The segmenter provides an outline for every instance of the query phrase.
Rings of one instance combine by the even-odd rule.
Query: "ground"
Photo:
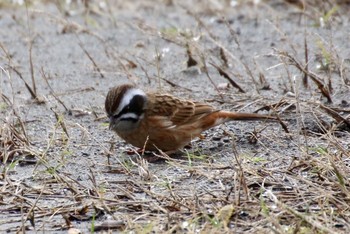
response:
[[[349,5],[348,1],[245,1],[183,1],[161,0],[129,1],[104,0],[78,1],[18,1],[0,0],[0,95],[0,169],[0,232],[15,232],[86,233],[91,232],[184,233],[350,233],[350,133],[350,91]],[[159,161],[147,160],[151,156],[143,156],[109,130],[103,103],[110,87],[127,82],[133,83],[147,91],[156,91],[207,102],[219,109],[243,112],[255,112],[278,116],[287,128],[278,122],[232,122],[206,131],[200,139],[194,139],[191,146],[170,157],[158,152]]]

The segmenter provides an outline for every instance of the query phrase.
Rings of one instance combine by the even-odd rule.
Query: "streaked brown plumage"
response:
[[[264,115],[249,113],[239,113],[217,110],[211,106],[205,103],[181,99],[167,94],[151,93],[146,93],[130,84],[125,84],[113,88],[108,92],[105,103],[105,107],[107,114],[110,119],[110,129],[114,130],[117,134],[127,142],[137,147],[152,150],[173,151],[180,149],[186,145],[193,139],[201,134],[205,130],[226,122],[236,120],[250,120],[275,119],[275,117]]]

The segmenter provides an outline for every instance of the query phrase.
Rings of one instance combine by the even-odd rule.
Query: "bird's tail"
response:
[[[244,113],[234,112],[220,111],[219,113],[218,111],[218,116],[227,120],[224,122],[236,120],[245,121],[259,121],[267,120],[276,121],[277,119],[275,116],[265,115],[253,113]]]
[[[200,127],[201,131],[206,130],[214,126],[216,126],[226,122],[238,120],[243,121],[252,121],[250,120],[257,121],[275,121],[279,120],[277,118],[273,116],[257,114],[253,113],[242,113],[223,111],[216,111],[205,117],[204,121],[199,121],[201,125]]]

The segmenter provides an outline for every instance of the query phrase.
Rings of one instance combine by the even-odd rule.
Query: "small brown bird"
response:
[[[236,120],[261,120],[263,119],[276,120],[276,117],[250,113],[239,113],[217,110],[211,106],[205,103],[182,99],[167,94],[153,93],[146,93],[132,85],[128,84],[124,84],[113,88],[108,92],[105,103],[105,108],[110,121],[110,129],[115,131],[118,135],[128,143],[140,148],[145,148],[145,150],[155,150],[159,149],[166,152],[175,151],[185,146],[193,139],[198,136],[205,130],[226,122]]]

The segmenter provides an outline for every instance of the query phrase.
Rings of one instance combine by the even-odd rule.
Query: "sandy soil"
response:
[[[68,4],[63,1],[33,1],[27,6],[0,1],[0,42],[1,90],[0,111],[2,159],[0,185],[0,231],[10,233],[21,230],[66,233],[68,229],[85,233],[109,229],[102,225],[111,225],[109,230],[147,233],[182,232],[205,232],[270,233],[272,229],[281,232],[349,232],[350,202],[349,128],[343,120],[350,114],[349,70],[350,64],[349,4],[339,1],[339,8],[332,1],[307,5],[306,11],[283,1],[200,1],[95,1],[84,5],[79,1]],[[147,90],[156,90],[192,99],[205,101],[220,109],[245,112],[252,112],[263,107],[271,107],[258,112],[278,114],[288,126],[289,134],[277,123],[255,122],[237,122],[214,128],[204,133],[202,139],[194,139],[191,147],[171,159],[149,163],[130,153],[135,149],[109,131],[104,109],[105,96],[111,87],[130,81]],[[239,92],[212,64],[222,68],[245,92]],[[312,73],[326,88],[324,95],[313,79]],[[188,67],[189,51],[197,65]],[[309,75],[307,87],[302,84],[305,73]],[[304,72],[294,64],[301,63]],[[328,87],[332,103],[327,99]],[[305,50],[308,58],[305,62]]]

